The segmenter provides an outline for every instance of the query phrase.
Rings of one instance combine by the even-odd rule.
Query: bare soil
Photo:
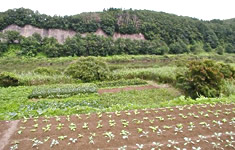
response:
[[[231,147],[227,146],[226,140],[232,140],[232,136],[234,136],[235,127],[234,118],[234,104],[219,104],[215,105],[200,105],[165,108],[126,111],[97,114],[87,114],[67,116],[60,116],[60,121],[55,119],[57,117],[46,118],[44,117],[28,119],[27,121],[21,120],[18,126],[18,131],[22,131],[21,135],[16,131],[11,137],[7,146],[5,146],[4,150],[9,150],[11,146],[16,145],[11,143],[17,142],[18,149],[23,150],[36,149],[47,150],[52,149],[61,150],[90,149],[88,150],[107,149],[117,149],[125,145],[128,147],[125,149],[138,149],[137,144],[143,144],[143,149],[150,149],[155,147],[157,149],[153,142],[158,142],[162,144],[160,148],[165,150],[179,148],[186,148],[190,150],[194,147],[200,147],[207,150],[215,148],[212,142],[218,143],[220,144],[218,149],[223,148],[227,150],[234,149]],[[114,138],[109,141],[104,135],[105,132],[112,132]],[[122,130],[128,131],[130,134],[126,140],[120,134]],[[77,124],[74,132],[69,127],[71,123]],[[50,146],[53,140],[58,140],[59,144],[51,147]],[[36,139],[44,143],[36,145],[31,139]],[[195,126],[191,132],[188,127],[191,121]],[[42,129],[51,124],[50,130],[46,132]],[[59,123],[64,124],[62,129],[58,130],[57,128]],[[109,121],[114,120],[116,126],[110,126]],[[102,128],[97,128],[97,124],[101,119]],[[182,132],[177,132],[176,127],[182,126]],[[58,136],[68,136],[63,140],[59,140]],[[77,139],[76,143],[71,143],[70,138]],[[187,143],[184,138],[191,138],[191,142]],[[179,143],[175,144],[172,144],[167,140],[172,140]],[[83,128],[84,123],[88,123],[88,129]],[[199,135],[203,135],[206,139],[200,140]],[[123,123],[124,121],[129,122],[125,128]],[[233,131],[233,135],[227,135],[226,132],[230,132]],[[215,133],[221,133],[221,136],[217,137],[216,138]],[[91,136],[94,140],[94,144],[90,143]],[[144,132],[138,132],[137,128],[141,128]],[[157,126],[156,131],[150,128]],[[79,138],[79,134],[83,135],[83,137]],[[216,122],[222,123],[219,126]],[[38,127],[35,127],[36,123]],[[206,122],[207,126],[204,125]]]
[[[0,149],[3,149],[9,142],[10,137],[11,139],[12,134],[16,132],[17,128],[17,127],[19,120],[14,120],[16,121],[2,121],[4,122],[0,123],[0,127],[4,127],[2,128],[0,128]]]

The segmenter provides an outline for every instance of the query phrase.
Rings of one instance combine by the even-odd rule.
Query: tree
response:
[[[3,37],[6,41],[8,44],[19,43],[21,42],[19,41],[23,38],[22,37],[19,32],[15,31],[14,31],[9,30],[5,32],[3,36]]]
[[[41,52],[42,47],[40,39],[38,39],[38,38],[34,36],[32,36],[28,37],[22,38],[21,43],[20,42],[22,49],[21,54],[24,55],[33,57],[37,55],[40,51]]]
[[[205,43],[203,47],[203,49],[207,52],[211,52],[212,50],[211,46],[209,45],[211,44]]]
[[[223,55],[225,51],[224,47],[222,47],[221,45],[216,48],[216,53],[220,55]]]
[[[177,54],[188,53],[189,51],[189,50],[186,44],[181,40],[178,40],[180,41],[170,44],[170,49],[169,53],[173,54]]]
[[[8,50],[8,46],[7,43],[3,42],[0,42],[0,56],[2,56],[2,54]]]
[[[63,46],[65,50],[64,53],[65,56],[84,56],[86,55],[86,51],[85,42],[81,36],[80,34],[76,34],[75,36],[71,38],[67,38]]]
[[[42,52],[46,54],[49,57],[55,57],[64,56],[62,49],[62,47],[54,37],[46,38],[48,37],[44,38],[42,44],[43,42],[42,48]]]
[[[194,54],[198,54],[204,51],[203,50],[203,49],[200,43],[195,43],[190,47],[190,51],[194,53]]]
[[[229,53],[235,53],[235,43],[233,46],[230,42],[229,44],[227,44],[226,48],[226,52]]]

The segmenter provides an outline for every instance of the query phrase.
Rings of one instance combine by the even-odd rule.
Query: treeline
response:
[[[8,25],[15,24],[22,27],[27,24],[46,29],[53,28],[68,30],[73,30],[79,33],[91,33],[100,28],[108,35],[112,36],[116,32],[125,34],[142,33],[148,41],[140,41],[118,40],[119,41],[128,41],[124,43],[129,46],[129,43],[133,43],[132,48],[136,45],[146,45],[142,43],[156,43],[153,41],[160,41],[166,44],[170,49],[181,46],[188,45],[201,45],[201,47],[205,46],[213,49],[220,48],[226,49],[227,52],[234,53],[235,51],[235,23],[234,19],[227,20],[221,21],[223,20],[202,21],[194,18],[178,16],[161,12],[150,11],[146,10],[126,10],[111,8],[102,12],[97,12],[83,13],[71,16],[50,16],[33,11],[29,9],[20,8],[18,9],[11,9],[5,12],[0,12],[0,30],[4,30]],[[106,37],[105,41],[113,41]],[[105,38],[98,37],[98,41]],[[125,50],[124,53],[129,53],[129,50]],[[184,49],[183,52],[191,51]],[[145,50],[143,51],[147,52],[150,50]],[[110,43],[116,43],[115,41]],[[105,52],[109,54],[111,52]]]
[[[35,33],[29,37],[24,37],[20,35],[18,31],[7,31],[0,34],[0,56],[3,56],[9,52],[12,46],[16,46],[17,50],[13,52],[19,56],[28,56],[33,57],[38,55],[43,56],[51,57],[72,56],[106,56],[126,54],[134,55],[143,54],[150,54],[157,55],[172,54],[193,53],[195,54],[203,52],[211,52],[213,51],[222,54],[225,52],[231,53],[230,49],[226,49],[220,45],[216,49],[212,49],[209,43],[204,44],[200,42],[196,42],[190,45],[188,45],[182,40],[173,43],[168,46],[165,42],[159,39],[149,40],[138,40],[124,39],[120,38],[116,40],[110,37],[99,36],[94,34],[89,34],[88,33],[86,37],[82,37],[78,32],[73,38],[67,38],[65,42],[61,44],[53,37],[48,37],[42,38],[40,34]]]

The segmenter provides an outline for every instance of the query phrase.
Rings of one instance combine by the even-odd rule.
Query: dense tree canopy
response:
[[[17,41],[21,43],[24,52],[34,55],[35,51],[39,51],[44,52],[51,57],[66,55],[103,55],[101,56],[116,54],[120,54],[124,53],[129,54],[163,54],[168,52],[173,54],[190,52],[190,45],[195,45],[191,50],[195,51],[199,50],[197,45],[195,43],[201,43],[201,47],[206,51],[210,51],[217,48],[218,51],[224,50],[229,53],[235,53],[235,19],[225,20],[218,20],[204,21],[193,18],[180,16],[159,12],[144,10],[126,10],[111,8],[102,12],[95,12],[83,13],[71,16],[50,16],[43,14],[41,14],[37,11],[35,12],[29,9],[20,8],[18,9],[11,9],[4,12],[0,12],[0,30],[4,30],[8,25],[15,24],[19,26],[30,25],[46,29],[53,28],[77,31],[78,35],[73,38],[69,39],[62,46],[52,38],[46,39],[40,43],[35,38],[31,39],[20,41],[21,37],[14,32],[9,32],[5,38],[8,44],[13,43]],[[100,28],[108,35],[112,36],[116,32],[125,34],[142,33],[148,41],[134,41],[123,39],[119,39],[114,41],[110,38],[98,37],[94,35],[90,34],[86,38],[82,38],[79,33],[91,33],[96,31]],[[43,49],[37,50],[33,47],[29,52],[29,42],[36,44],[36,48],[41,45]],[[52,51],[56,51],[55,54],[49,54]],[[3,48],[6,44],[0,44]]]

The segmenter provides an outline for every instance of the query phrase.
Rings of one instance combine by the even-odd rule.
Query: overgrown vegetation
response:
[[[36,68],[33,72],[37,74],[46,75],[53,75],[60,74],[60,72],[50,68],[44,67],[40,67]]]
[[[114,75],[114,77],[119,78],[129,79],[138,78],[148,80],[152,80],[163,83],[169,83],[174,84],[176,81],[176,76],[177,72],[184,72],[185,69],[182,67],[177,67],[175,66],[171,67],[167,66],[165,67],[153,68],[149,68],[131,69],[127,69],[115,70]]]
[[[22,47],[15,53],[18,55],[28,56],[32,57],[42,55],[49,57],[72,56],[85,56],[89,55],[96,56],[102,56],[126,54],[152,54],[163,55],[167,53],[174,54],[188,53],[190,52],[196,54],[203,52],[209,52],[213,51],[221,55],[225,52],[230,53],[235,53],[235,46],[233,41],[235,41],[234,20],[219,20],[203,21],[193,18],[178,16],[161,12],[157,12],[145,10],[124,10],[111,8],[102,12],[84,13],[72,16],[48,16],[28,9],[20,8],[18,9],[11,9],[5,12],[0,12],[0,30],[4,29],[8,26],[14,24],[22,27],[25,25],[33,25],[33,26],[45,29],[57,29],[72,30],[78,33],[93,33],[100,29],[101,29],[109,36],[113,36],[115,32],[126,34],[142,33],[147,40],[143,41],[133,41],[129,39],[122,39],[114,40],[109,37],[96,36],[92,34],[88,34],[85,38],[78,34],[72,38],[66,40],[66,41],[63,45],[58,43],[55,38],[46,38],[42,39],[39,34],[35,34],[30,37],[24,38],[14,31],[9,31],[4,34],[0,34],[0,38],[6,40],[1,40],[0,45],[0,55],[4,55],[8,50],[10,45],[17,44]]]
[[[111,78],[111,74],[108,67],[106,63],[101,60],[98,59],[93,57],[86,57],[88,58],[83,57],[85,58],[80,58],[74,63],[68,66],[68,67],[65,72],[66,74],[71,76],[76,79],[79,79],[85,82],[97,81],[101,81],[110,79]]]
[[[23,86],[11,87],[4,87],[0,88],[0,119],[5,120],[44,115],[61,115],[85,113],[105,111],[113,111],[150,108],[192,104],[222,102],[234,102],[234,78],[233,80],[234,71],[231,66],[226,65],[229,63],[234,64],[233,55],[224,54],[226,55],[203,55],[199,56],[193,55],[181,55],[175,56],[171,55],[161,56],[140,55],[134,56],[126,56],[128,55],[106,57],[92,58],[90,63],[94,63],[93,59],[103,62],[107,62],[107,65],[115,68],[108,72],[113,75],[110,81],[96,81],[91,84],[91,88],[83,88],[83,86],[90,87],[89,85],[80,84],[81,81],[68,76],[63,73],[68,65],[72,63],[76,64],[76,61],[84,59],[90,59],[90,57],[86,58],[69,57],[65,58],[56,58],[52,59],[46,58],[26,58],[20,59],[18,58],[0,59],[0,70],[7,68],[13,72],[20,80]],[[220,98],[199,98],[195,99],[189,98],[177,98],[183,94],[179,90],[174,88],[176,81],[177,72],[183,73],[188,71],[186,64],[189,61],[196,60],[198,61],[207,58],[215,60],[226,80],[222,90],[224,91]],[[96,92],[97,88],[107,88],[125,86],[146,84],[146,80],[153,80],[158,82],[170,84],[167,88],[138,91],[129,91],[117,93],[104,94],[100,95]],[[43,66],[42,71],[39,67]]]
[[[14,73],[8,72],[4,72],[0,73],[0,87],[6,87],[13,86],[17,86],[21,84],[20,80]]]
[[[194,98],[199,96],[202,95],[208,97],[216,97],[220,96],[224,89],[224,83],[225,79],[233,79],[235,70],[231,66],[223,64],[219,64],[211,60],[204,60],[202,61],[193,61],[188,64],[188,69],[184,74],[180,74],[177,78],[180,87],[185,90],[188,95]]]

